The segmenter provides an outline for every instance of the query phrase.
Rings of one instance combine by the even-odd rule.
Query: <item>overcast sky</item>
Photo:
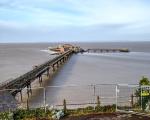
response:
[[[105,41],[150,41],[150,0],[0,0],[0,42],[59,42],[66,41],[70,42],[75,41],[91,41],[89,42],[96,41],[100,41],[98,42]]]

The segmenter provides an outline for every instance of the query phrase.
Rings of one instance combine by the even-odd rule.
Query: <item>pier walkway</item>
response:
[[[48,77],[50,73],[50,69],[52,69],[53,73],[56,69],[58,69],[60,65],[67,61],[70,56],[75,52],[73,49],[71,49],[69,50],[58,56],[57,56],[54,58],[38,66],[37,66],[32,70],[20,76],[19,77],[12,80],[8,81],[5,82],[0,84],[0,90],[4,90],[6,89],[15,97],[17,93],[20,93],[22,99],[22,91],[25,87],[29,88],[27,90],[28,97],[30,92],[31,93],[32,93],[31,84],[33,81],[38,80],[39,80],[39,83],[43,82],[42,81],[42,75],[46,74]]]

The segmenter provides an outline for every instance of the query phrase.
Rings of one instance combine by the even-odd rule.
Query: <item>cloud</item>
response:
[[[117,23],[132,22],[139,21],[150,18],[150,16],[148,12],[149,8],[144,3],[144,5],[139,2],[139,0],[134,0],[132,1],[126,0],[126,2],[123,2],[119,0],[94,0],[94,2],[90,0],[77,0],[75,1],[69,0],[22,0],[7,0],[7,2],[2,2],[4,8],[8,14],[11,13],[14,13],[9,16],[13,16],[13,14],[15,14],[19,16],[30,20],[26,21],[30,24],[34,19],[34,24],[35,24],[39,25],[44,23],[48,25],[66,25],[70,24],[75,25],[81,25],[102,24],[109,23],[107,24],[113,23]]]
[[[148,35],[150,30],[150,15],[149,13],[150,9],[149,7],[150,3],[146,0],[124,0],[126,1],[118,0],[92,0],[94,1],[88,0],[0,0],[0,42],[6,40],[10,39],[19,40],[23,38],[27,40],[32,39],[39,41],[43,39],[42,38],[48,41],[49,39],[54,40],[78,40],[82,41],[89,40],[97,40],[95,41],[102,40],[123,40],[124,38],[129,39],[137,39],[142,38],[146,39],[150,39]]]

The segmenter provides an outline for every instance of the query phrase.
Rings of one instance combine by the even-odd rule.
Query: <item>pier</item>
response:
[[[22,90],[25,88],[27,88],[27,94],[29,98],[30,92],[32,95],[32,88],[31,83],[36,80],[40,81],[39,82],[39,84],[41,84],[43,80],[43,77],[41,76],[45,75],[49,76],[50,72],[51,69],[53,72],[57,70],[60,66],[61,65],[65,63],[69,58],[69,57],[73,55],[73,53],[77,52],[77,50],[75,49],[70,49],[68,50],[62,54],[38,66],[34,67],[34,69],[20,76],[19,77],[9,81],[4,82],[0,84],[0,90],[8,90],[11,95],[15,97],[16,95],[16,94],[20,93],[21,98],[22,100]]]
[[[123,52],[129,52],[129,49],[124,48],[116,49],[110,49],[100,48],[102,49],[98,48],[91,48],[93,49],[89,49],[85,50],[85,52],[92,53],[110,53]]]

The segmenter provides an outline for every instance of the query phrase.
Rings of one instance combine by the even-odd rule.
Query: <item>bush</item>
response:
[[[150,98],[149,94],[150,94],[149,90],[147,90],[144,86],[144,88],[142,88],[142,92],[140,87],[137,91],[136,89],[135,95],[139,97],[139,99],[137,105],[140,106],[141,106],[141,99],[142,101],[142,110],[145,110],[146,106],[146,105],[148,102]],[[150,82],[149,79],[143,76],[141,80],[139,82],[139,86],[141,86],[145,85],[150,86]]]
[[[115,112],[116,109],[116,105],[108,105],[106,106],[98,106],[95,108],[96,112]]]
[[[0,114],[0,120],[12,120],[13,118],[13,113],[11,112],[3,112],[1,113]]]
[[[46,110],[39,108],[31,110],[24,110],[22,109],[21,111],[21,109],[14,112],[14,119],[17,120],[22,120],[26,118],[31,118],[29,119],[36,118],[44,118],[48,116],[49,113],[49,117],[51,115],[49,111],[48,110],[46,114],[45,111]]]
[[[143,76],[139,83],[139,85],[150,85],[150,83],[149,79]]]
[[[15,120],[28,120],[43,119],[51,119],[53,114],[52,111],[48,110],[47,110],[45,114],[45,110],[41,108],[36,108],[38,109],[29,109],[31,110],[20,109],[13,112],[15,113],[4,112],[0,113],[0,120],[12,120],[12,117]],[[98,104],[98,106],[94,108],[95,107],[89,106],[85,108],[81,108],[75,109],[70,110],[68,109],[66,114],[63,115],[84,115],[92,113],[104,112],[108,113],[113,112],[115,112],[115,105],[99,106]],[[58,113],[58,111],[61,112],[58,110],[54,110]],[[62,110],[61,114],[63,112]]]

